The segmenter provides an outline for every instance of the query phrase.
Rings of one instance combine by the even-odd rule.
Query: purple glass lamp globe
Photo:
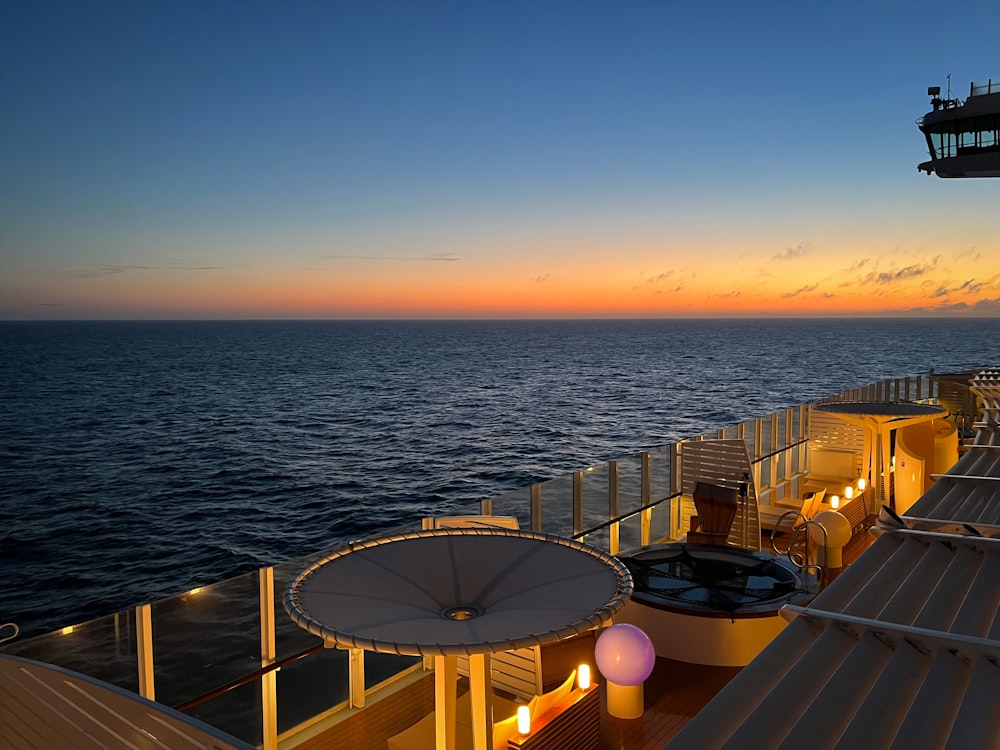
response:
[[[600,672],[610,682],[623,686],[639,686],[650,676],[654,666],[656,655],[652,642],[643,630],[633,625],[623,623],[613,625],[605,630],[598,638],[595,648],[595,661]]]

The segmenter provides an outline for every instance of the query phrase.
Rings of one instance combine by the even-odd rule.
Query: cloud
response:
[[[931,271],[936,267],[939,256],[933,259],[929,264],[915,264],[889,271],[879,272],[872,271],[861,280],[861,283],[868,284],[886,285],[896,283],[905,280],[919,277]]]
[[[787,293],[782,295],[782,299],[790,299],[800,295],[807,294],[814,291],[818,288],[818,284],[814,284],[801,287],[793,292]]]
[[[809,247],[809,242],[800,242],[795,245],[787,247],[785,250],[772,256],[772,260],[783,261],[799,258],[808,253]]]
[[[863,258],[853,262],[848,270],[853,271],[863,268],[872,262],[870,258]]]
[[[59,274],[79,279],[96,278],[118,275],[134,271],[196,271],[219,270],[219,266],[197,266],[172,263],[153,265],[115,264],[102,265],[95,268],[69,272],[65,274]]]
[[[335,260],[340,260],[344,259],[351,260],[384,261],[417,261],[450,262],[462,260],[452,253],[440,253],[428,256],[404,256],[382,255],[362,255],[334,254],[322,256],[324,259]]]
[[[663,273],[661,273],[646,280],[646,283],[653,284],[661,281],[665,281],[672,277],[675,271],[671,270]]]
[[[535,283],[541,284],[546,282],[551,278],[549,272],[535,277]]]

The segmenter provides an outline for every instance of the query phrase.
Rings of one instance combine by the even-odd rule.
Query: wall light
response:
[[[844,498],[848,500],[852,499],[854,495],[854,487],[851,485],[846,485],[844,493]]]
[[[840,497],[836,495],[832,495],[829,500],[830,507],[835,510],[839,508],[840,502]]]
[[[865,478],[859,478],[857,483],[859,491],[864,491],[866,487],[866,482]]]
[[[531,715],[529,706],[525,705],[520,705],[517,710],[517,730],[522,735],[526,735],[530,733]]]
[[[591,685],[591,672],[589,664],[581,664],[577,669],[577,681],[578,687],[582,690],[587,690]]]

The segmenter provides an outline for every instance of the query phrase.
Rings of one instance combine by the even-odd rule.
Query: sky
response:
[[[929,109],[928,85],[966,97],[970,83],[1000,78],[1000,4],[994,0],[798,1],[577,0],[573,2],[370,0],[364,2],[181,0],[0,0],[0,319],[89,319],[618,318],[859,315],[1000,316],[1000,179],[945,180],[916,171],[928,152],[914,121]]]

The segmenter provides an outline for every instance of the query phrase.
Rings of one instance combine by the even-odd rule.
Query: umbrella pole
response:
[[[456,750],[456,718],[457,668],[457,655],[436,655],[434,659],[435,667],[435,744],[436,750]]]
[[[489,654],[471,654],[469,658],[469,667],[473,738],[473,750],[492,750],[493,720],[493,695],[491,675],[491,659]]]

